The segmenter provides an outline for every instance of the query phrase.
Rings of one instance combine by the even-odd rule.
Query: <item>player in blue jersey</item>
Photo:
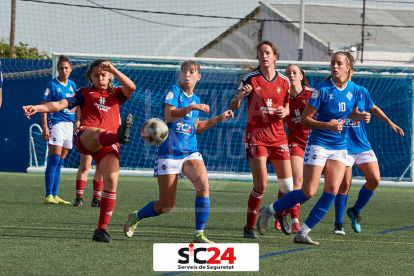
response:
[[[42,124],[43,126],[42,136],[44,140],[48,141],[49,156],[45,173],[45,180],[46,192],[44,202],[46,204],[72,204],[62,199],[57,195],[60,181],[60,172],[66,156],[68,152],[72,148],[74,113],[74,109],[64,109],[60,111],[52,113],[41,113]],[[76,90],[76,86],[74,82],[68,79],[72,70],[70,61],[66,56],[60,55],[57,65],[59,76],[48,82],[43,96],[42,104],[62,100],[73,94]]]
[[[127,221],[124,227],[124,231],[127,237],[132,237],[139,221],[145,218],[154,217],[172,210],[175,205],[176,198],[177,180],[185,175],[193,184],[196,189],[195,212],[196,231],[194,237],[194,242],[205,243],[212,243],[204,234],[204,229],[210,210],[209,188],[207,172],[203,159],[197,148],[196,134],[204,132],[219,123],[234,117],[233,112],[229,110],[224,112],[220,115],[205,121],[199,121],[200,112],[209,113],[210,107],[200,102],[200,98],[193,93],[196,83],[201,79],[200,66],[194,61],[185,61],[181,66],[180,80],[182,84],[170,86],[163,101],[164,117],[169,129],[169,135],[166,141],[158,147],[154,168],[154,176],[158,177],[159,193],[159,199],[150,202],[138,211],[130,213]]]
[[[1,60],[0,63],[0,108],[2,104],[2,94],[3,80],[2,67]]]
[[[360,190],[359,195],[354,206],[348,209],[347,213],[351,220],[352,229],[357,233],[361,233],[360,219],[359,215],[364,206],[366,206],[380,182],[380,172],[378,162],[375,154],[367,138],[366,127],[364,122],[355,122],[348,119],[347,124],[348,137],[347,135],[348,153],[345,174],[341,185],[335,199],[335,223],[334,234],[345,235],[343,224],[343,217],[346,207],[349,190],[351,186],[352,176],[352,167],[354,163],[365,176],[366,182]],[[361,92],[361,99],[358,105],[358,110],[363,111],[369,111],[375,116],[390,126],[392,130],[404,136],[403,130],[392,122],[379,107],[374,104],[368,91],[362,87]]]
[[[367,112],[358,112],[358,105],[361,95],[361,87],[348,81],[354,62],[353,57],[347,52],[335,52],[331,58],[330,68],[332,77],[318,85],[311,96],[300,120],[302,125],[311,129],[308,138],[304,156],[304,174],[302,189],[291,191],[272,204],[261,208],[257,224],[259,233],[264,234],[269,220],[276,212],[290,208],[301,202],[305,202],[316,194],[322,172],[323,170],[325,178],[325,183],[322,195],[311,211],[304,223],[293,239],[294,243],[319,245],[307,235],[311,230],[323,217],[327,212],[334,200],[345,173],[347,152],[347,133],[343,126],[349,118],[355,121],[362,121],[369,122],[371,115]]]

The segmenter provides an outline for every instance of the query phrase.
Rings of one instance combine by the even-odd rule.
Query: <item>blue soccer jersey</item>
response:
[[[348,81],[344,89],[339,89],[334,85],[331,79],[329,79],[318,85],[307,103],[317,109],[314,117],[316,121],[324,122],[328,122],[334,119],[340,120],[344,125],[343,130],[339,133],[324,129],[311,129],[307,142],[308,145],[317,145],[328,149],[339,150],[343,150],[347,149],[347,131],[346,124],[348,117],[352,112],[354,107],[357,107],[360,97],[360,86]]]
[[[158,159],[181,159],[187,157],[193,153],[198,152],[197,145],[195,123],[199,116],[199,111],[193,110],[185,116],[176,121],[168,123],[169,133],[167,140],[158,147],[157,156]],[[171,85],[168,90],[163,102],[163,111],[166,104],[173,105],[177,110],[193,104],[200,104],[200,98],[194,94],[190,96],[186,95],[179,85]]]
[[[367,135],[366,130],[366,126],[365,122],[361,121],[361,122],[357,121],[355,122],[349,119],[347,121],[347,126],[348,136],[347,134],[348,152],[350,154],[354,154],[372,150]],[[360,92],[361,90],[360,100],[358,104],[358,110],[361,112],[370,110],[374,104],[372,100],[368,91],[362,86]]]
[[[60,81],[56,78],[50,81],[49,81],[46,87],[44,94],[43,100],[51,102],[59,101],[65,99],[73,94],[76,90],[76,86],[74,82],[69,79],[66,85],[59,82]],[[64,109],[58,112],[52,113],[48,113],[48,125],[54,125],[61,122],[73,122],[74,120],[75,108],[71,109]]]

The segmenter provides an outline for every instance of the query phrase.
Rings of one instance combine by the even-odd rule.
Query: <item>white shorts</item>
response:
[[[73,145],[73,123],[71,122],[60,122],[60,123],[50,126],[49,124],[49,140],[48,144],[52,145],[61,146],[64,148],[68,149],[72,149]]]
[[[184,178],[184,173],[183,175],[182,170],[184,162],[191,160],[203,160],[201,153],[197,152],[181,159],[157,159],[155,160],[154,169],[154,177],[161,175],[178,174],[180,178]]]
[[[341,162],[345,164],[346,164],[347,158],[347,150],[337,150],[327,149],[323,147],[316,145],[307,145],[305,150],[304,159],[304,164],[307,165],[315,165],[324,167],[326,163],[327,160],[333,160]]]
[[[360,164],[372,162],[376,162],[378,161],[375,154],[373,150],[369,150],[371,151],[367,151],[355,154],[348,154],[346,165],[347,167],[351,167],[355,164]]]

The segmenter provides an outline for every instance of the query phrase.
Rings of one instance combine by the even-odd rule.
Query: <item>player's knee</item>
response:
[[[285,194],[291,191],[293,191],[293,179],[292,177],[288,177],[290,178],[278,179],[280,190]]]
[[[379,185],[380,181],[380,177],[373,177],[366,180],[367,182],[367,186],[368,184],[369,188],[374,189]]]
[[[209,188],[208,178],[207,174],[201,174],[196,181],[193,181],[194,186],[197,192],[208,192]]]
[[[91,164],[87,162],[85,163],[81,163],[79,169],[82,173],[89,171],[89,170],[91,166]]]
[[[162,213],[166,213],[171,211],[175,207],[175,203],[173,202],[167,202],[163,203],[161,202],[162,207],[161,209]]]

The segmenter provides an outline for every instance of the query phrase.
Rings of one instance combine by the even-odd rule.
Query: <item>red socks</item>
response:
[[[282,211],[275,213],[279,216],[283,216],[285,213],[285,211]],[[278,200],[279,199],[285,194],[281,192],[281,190],[279,190],[278,196]]]
[[[118,142],[118,138],[119,134],[117,133],[113,133],[109,131],[103,131],[98,135],[97,140],[98,144],[105,147],[106,146],[112,146],[110,145],[115,144]]]
[[[107,226],[110,220],[114,209],[116,198],[116,192],[111,192],[103,190],[102,195],[100,207],[100,214],[98,226],[98,232],[102,229],[106,229]]]
[[[297,204],[293,207],[288,210],[289,214],[290,212],[291,219],[297,218],[297,219],[299,218],[300,206],[301,206],[299,202],[298,204]]]
[[[87,181],[81,180],[76,180],[76,197],[79,198],[83,198],[83,193],[85,188],[86,182]]]
[[[93,198],[95,198],[99,199],[101,196],[101,192],[103,187],[103,183],[104,182],[100,181],[93,180]]]
[[[246,228],[255,228],[255,224],[257,215],[261,200],[264,194],[257,191],[253,188],[251,193],[249,197],[248,203],[247,218]]]

